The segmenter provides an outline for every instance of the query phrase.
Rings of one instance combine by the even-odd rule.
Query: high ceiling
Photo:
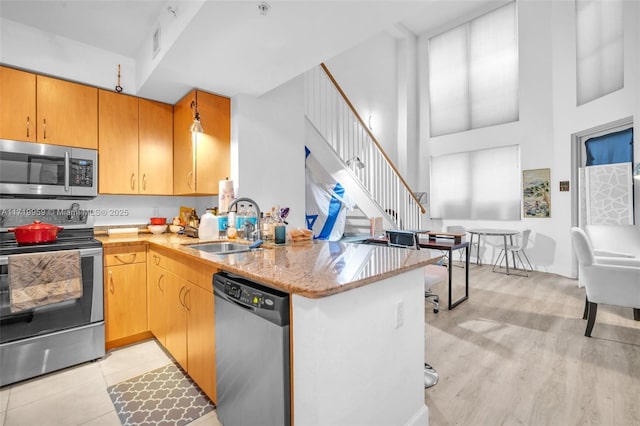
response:
[[[399,23],[416,34],[435,32],[452,22],[476,15],[507,1],[498,0],[328,1],[292,1],[268,0],[269,10],[265,15],[259,10],[260,0],[215,1],[211,0],[0,0],[0,17],[140,61],[152,55],[151,39],[160,21],[165,23],[161,37],[172,37],[172,42],[138,87],[138,95],[174,103],[184,91],[184,87],[193,87],[230,96],[240,93],[259,95],[293,78],[316,65]],[[168,27],[172,21],[179,22],[174,29]]]

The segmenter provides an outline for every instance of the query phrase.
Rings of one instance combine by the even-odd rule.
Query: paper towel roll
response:
[[[233,181],[228,179],[224,180],[219,180],[219,212],[227,212],[230,204],[235,199]]]

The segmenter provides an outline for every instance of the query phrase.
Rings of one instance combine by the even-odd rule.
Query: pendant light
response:
[[[200,121],[200,117],[198,109],[197,98],[197,90],[195,93],[195,99],[191,104],[191,109],[194,110],[194,119],[191,125],[190,126],[189,130],[194,133],[203,133],[204,131]]]

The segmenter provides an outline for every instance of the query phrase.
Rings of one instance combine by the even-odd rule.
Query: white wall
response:
[[[136,65],[133,59],[104,50],[93,47],[70,39],[58,36],[12,21],[0,18],[0,63],[33,72],[43,74],[111,90],[115,89],[117,82],[118,64],[121,65],[121,85],[123,89],[123,93],[136,94],[136,83],[135,79]]]
[[[240,95],[232,99],[232,165],[231,174],[234,181],[236,197],[249,197],[258,203],[263,212],[276,205],[291,208],[287,219],[289,226],[305,228],[305,206],[304,95],[304,79],[299,77],[259,97]]]

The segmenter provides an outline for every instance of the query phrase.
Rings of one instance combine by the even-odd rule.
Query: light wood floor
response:
[[[577,281],[548,273],[532,273],[528,278],[491,272],[491,266],[473,266],[470,270],[470,299],[451,311],[446,309],[447,296],[445,286],[433,288],[440,296],[442,305],[440,313],[434,315],[431,304],[426,303],[425,358],[439,373],[439,384],[425,390],[425,403],[429,408],[430,426],[461,425],[640,425],[640,322],[634,321],[632,309],[600,305],[591,339],[584,336],[586,321],[582,320],[585,290],[577,287]],[[456,281],[460,281],[463,269],[455,267]]]

